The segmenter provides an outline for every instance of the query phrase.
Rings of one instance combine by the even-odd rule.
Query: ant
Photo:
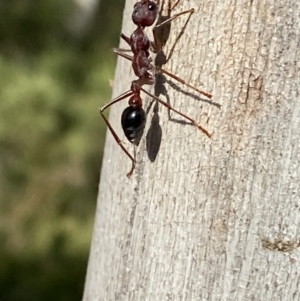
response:
[[[130,37],[128,37],[122,33],[121,38],[130,46],[133,56],[124,53],[128,50],[118,49],[114,49],[115,53],[131,61],[133,70],[138,79],[132,81],[130,89],[114,99],[100,109],[100,113],[111,133],[116,141],[132,162],[132,166],[127,176],[129,179],[135,169],[136,157],[136,150],[134,147],[134,157],[129,153],[111,125],[103,113],[107,108],[120,101],[129,98],[128,104],[129,106],[122,112],[121,121],[122,128],[126,137],[135,147],[138,146],[144,131],[146,122],[146,114],[142,106],[141,91],[163,105],[168,109],[178,114],[188,120],[206,135],[211,137],[208,131],[200,125],[193,119],[175,109],[168,103],[153,95],[143,88],[143,85],[155,85],[155,78],[152,71],[158,71],[167,75],[211,99],[212,95],[188,84],[184,80],[169,72],[159,66],[153,66],[150,56],[150,50],[155,53],[159,52],[164,44],[159,38],[158,34],[160,29],[165,25],[182,15],[188,13],[192,14],[194,9],[187,10],[174,15],[163,20],[153,28],[154,41],[152,43],[145,33],[144,29],[153,25],[158,16],[159,0],[155,1],[149,0],[141,0],[134,5],[132,16],[132,21],[137,27]],[[180,0],[178,0],[173,7],[173,8],[178,4]],[[169,5],[169,13],[171,9]]]

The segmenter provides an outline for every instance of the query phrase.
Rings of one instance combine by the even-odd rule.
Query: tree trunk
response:
[[[137,167],[131,179],[125,178],[131,163],[108,131],[100,185],[95,227],[83,300],[223,300],[299,300],[300,242],[299,226],[300,216],[300,101],[299,96],[300,74],[300,2],[295,0],[244,0],[234,1],[182,0],[173,13],[192,8],[196,8],[176,45],[171,58],[165,68],[197,87],[213,94],[212,102],[173,80],[164,84],[166,91],[159,97],[193,118],[214,135],[210,139],[193,126],[189,125],[179,116],[160,105],[157,113],[149,97],[144,95],[145,108],[149,110],[144,136],[137,150]],[[114,97],[128,90],[134,76],[129,62],[119,57],[114,87]],[[171,33],[164,50],[168,55],[188,16],[183,16],[172,22]],[[110,120],[118,133],[122,133],[120,122],[121,113],[127,105],[127,101],[123,101],[112,107]],[[134,29],[130,16],[135,1],[126,1],[122,33],[129,35]],[[132,154],[132,145],[126,145]]]

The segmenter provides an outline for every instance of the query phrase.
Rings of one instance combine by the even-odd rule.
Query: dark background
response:
[[[110,48],[118,46],[124,0],[102,0],[99,7],[93,10],[84,23],[82,12],[73,0],[1,0],[0,5],[0,160],[0,301],[44,300],[81,300],[82,296],[92,234],[102,156],[102,152],[106,129],[98,111],[99,107],[110,100],[111,94],[110,80],[113,80],[116,57]]]

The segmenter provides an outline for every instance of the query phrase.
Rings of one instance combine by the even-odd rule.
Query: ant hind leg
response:
[[[136,158],[135,153],[134,156],[132,156],[123,145],[121,140],[113,128],[108,120],[105,116],[103,112],[108,108],[114,104],[120,101],[129,97],[133,94],[131,90],[130,90],[126,92],[117,97],[107,104],[100,109],[100,113],[107,126],[115,140],[124,152],[130,159],[132,161],[132,165],[131,170],[127,173],[127,177],[130,178],[135,168]]]

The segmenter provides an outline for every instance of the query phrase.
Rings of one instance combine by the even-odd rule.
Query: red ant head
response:
[[[152,25],[156,19],[157,15],[157,3],[153,1],[149,0],[142,0],[139,2],[137,2],[134,6],[132,17],[133,22],[138,26],[144,27],[148,27]]]

